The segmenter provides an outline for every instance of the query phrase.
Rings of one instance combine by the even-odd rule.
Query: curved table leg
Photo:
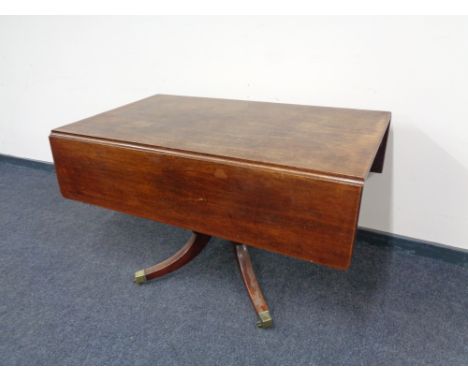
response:
[[[272,326],[272,320],[267,303],[255,275],[249,253],[246,245],[234,243],[237,260],[243,280],[247,290],[250,299],[259,319],[256,324],[260,328],[267,328]]]
[[[193,232],[192,236],[184,246],[172,256],[161,262],[151,267],[140,270],[135,273],[134,281],[138,284],[142,284],[152,279],[165,275],[178,269],[189,262],[198,255],[208,242],[212,236],[205,235],[197,232]]]

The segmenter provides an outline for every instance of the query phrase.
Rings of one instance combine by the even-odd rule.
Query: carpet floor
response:
[[[132,283],[134,271],[162,260],[180,247],[191,234],[187,231],[154,222],[67,200],[61,197],[53,170],[0,160],[0,365],[381,365],[468,364],[468,267],[416,255],[410,251],[392,246],[382,246],[362,239],[357,241],[352,266],[348,272],[336,271],[253,248],[251,253],[258,277],[270,305],[275,327],[266,330],[256,329],[255,317],[239,274],[230,243],[214,238],[195,260],[177,272],[141,286]]]

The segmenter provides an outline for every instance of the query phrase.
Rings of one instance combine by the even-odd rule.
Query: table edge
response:
[[[79,140],[130,149],[178,156],[200,160],[229,164],[240,166],[261,168],[293,175],[309,177],[322,180],[363,186],[367,173],[365,177],[354,176],[330,173],[311,170],[256,161],[252,161],[241,158],[236,158],[196,152],[142,144],[131,143],[112,139],[100,138],[60,131],[52,130],[49,136],[50,139],[53,138],[73,140]],[[369,170],[373,162],[370,161]]]

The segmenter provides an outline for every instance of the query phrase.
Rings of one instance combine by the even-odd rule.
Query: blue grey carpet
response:
[[[273,329],[260,330],[255,327],[255,318],[239,274],[230,243],[215,238],[195,260],[177,272],[142,286],[135,285],[132,281],[134,271],[162,260],[181,246],[190,235],[187,231],[64,199],[60,196],[53,170],[0,160],[0,365],[299,365],[468,364],[468,267],[414,254],[411,250],[374,243],[361,238],[357,243],[351,269],[347,273],[332,270],[252,248],[253,262],[271,308],[275,324]]]

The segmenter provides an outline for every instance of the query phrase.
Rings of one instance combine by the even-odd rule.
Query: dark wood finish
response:
[[[331,181],[300,173],[283,170],[274,170],[249,164],[242,165],[224,160],[213,161],[198,157],[189,157],[153,149],[143,149],[106,143],[82,138],[60,137],[54,134],[51,139],[61,192],[65,197],[156,220],[206,234],[263,248],[338,268],[346,268],[349,264],[356,226],[362,184],[354,181]]]
[[[241,275],[253,307],[259,318],[259,322],[256,324],[260,327],[268,327],[272,325],[272,322],[268,306],[256,277],[247,247],[246,245],[234,243],[235,252]]]
[[[77,135],[133,144],[173,150],[179,152],[234,159],[240,161],[296,169],[317,174],[325,174],[365,180],[390,120],[390,112],[387,112],[271,103],[162,95],[157,95],[54,130],[58,133]]]
[[[168,274],[180,268],[192,260],[199,254],[209,241],[211,237],[200,233],[193,232],[191,237],[183,247],[170,257],[155,265],[142,270],[146,281]]]
[[[382,153],[382,165],[385,146],[384,138],[390,119],[390,113],[383,112],[172,96],[155,96],[53,131],[50,138],[60,189],[65,197],[178,226],[195,231],[341,269],[349,268],[356,228],[363,185],[372,164],[378,170],[376,152]]]

